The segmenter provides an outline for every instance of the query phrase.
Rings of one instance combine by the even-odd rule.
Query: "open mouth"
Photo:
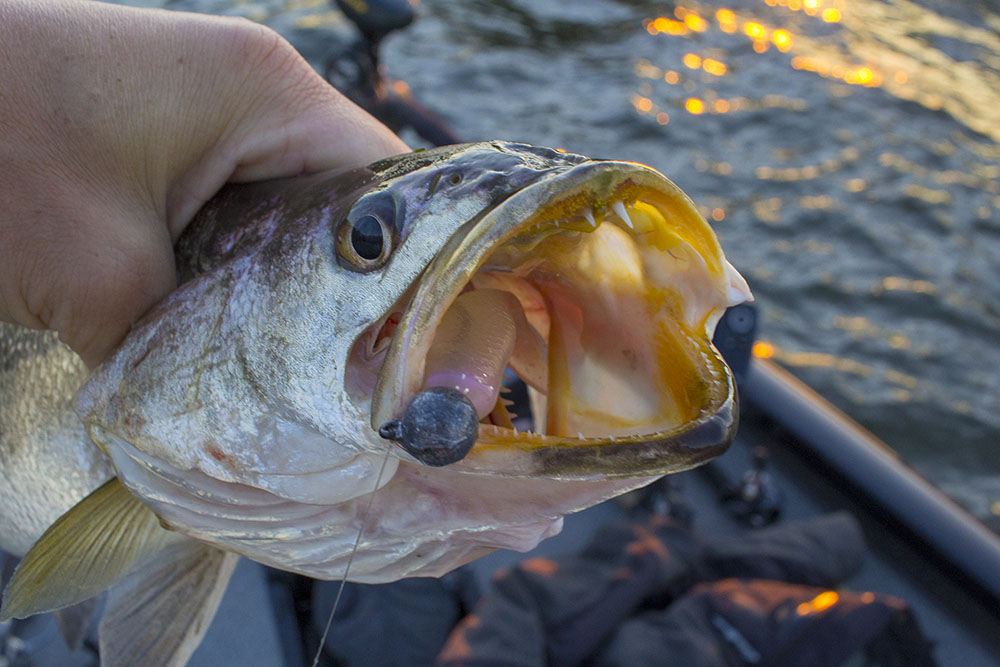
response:
[[[735,393],[729,370],[710,343],[711,332],[725,307],[750,296],[745,284],[724,258],[712,231],[677,187],[651,169],[630,163],[592,162],[518,192],[450,239],[400,310],[390,312],[367,339],[369,355],[387,350],[371,402],[373,428],[399,417],[415,394],[433,387],[448,387],[465,396],[475,409],[478,426],[474,447],[454,468],[472,472],[585,479],[666,473],[693,467],[725,450],[736,424]],[[529,388],[533,428],[524,430],[525,415],[512,415],[502,392],[503,380],[517,375]]]

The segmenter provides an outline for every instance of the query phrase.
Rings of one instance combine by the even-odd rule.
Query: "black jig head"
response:
[[[405,450],[425,465],[439,467],[460,461],[468,454],[475,442],[478,434],[478,416],[472,402],[461,392],[445,387],[432,387],[417,394],[409,403],[401,419],[388,421],[379,428],[379,436],[397,442]]]

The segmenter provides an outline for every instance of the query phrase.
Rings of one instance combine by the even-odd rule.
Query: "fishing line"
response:
[[[364,512],[358,535],[348,559],[343,577],[340,584],[317,650],[311,667],[317,667],[333,619],[344,589],[350,568],[364,532],[375,495],[379,487],[390,453],[390,448],[387,447],[385,456],[382,461],[373,490],[370,492],[368,502]]]

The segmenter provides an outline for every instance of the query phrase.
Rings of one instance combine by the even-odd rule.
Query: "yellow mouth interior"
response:
[[[600,444],[670,432],[703,413],[714,387],[721,381],[718,361],[706,354],[708,331],[725,305],[727,277],[711,231],[669,220],[661,204],[641,198],[573,209],[564,205],[539,211],[518,233],[491,252],[439,323],[425,363],[424,387],[452,384],[461,391],[486,393],[476,450],[504,447],[576,446]],[[516,373],[530,388],[533,430],[516,429],[500,389],[503,373]]]

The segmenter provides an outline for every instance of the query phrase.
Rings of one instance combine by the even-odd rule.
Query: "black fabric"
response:
[[[698,586],[667,609],[646,612],[626,621],[591,663],[597,667],[617,665],[681,665],[693,667],[744,667],[748,665],[769,665],[787,667],[837,667],[861,651],[869,661],[878,652],[881,664],[891,664],[886,657],[914,667],[932,666],[931,655],[903,601],[891,596],[839,592],[775,581],[731,579]]]
[[[647,524],[613,525],[602,529],[581,555],[557,560],[532,558],[496,578],[489,593],[452,633],[436,664],[446,667],[479,666],[661,665],[838,665],[855,652],[864,649],[890,627],[916,629],[912,621],[898,622],[898,614],[909,615],[902,602],[886,596],[839,594],[828,590],[853,574],[860,565],[864,545],[860,528],[850,515],[841,513],[801,522],[790,522],[726,539],[700,540],[682,525],[663,517],[653,517]],[[893,641],[882,643],[891,653]]]
[[[345,584],[324,648],[328,663],[351,665],[430,665],[451,630],[464,614],[460,598],[449,584],[454,577],[444,579],[414,578],[383,585]],[[339,588],[339,582],[316,581],[313,590],[313,630],[317,639],[322,633]]]
[[[792,521],[757,530],[748,531],[736,538],[710,539],[702,543],[699,553],[699,564],[702,569],[701,582],[732,577],[764,579],[771,579],[813,586],[833,586],[848,579],[860,569],[865,548],[863,535],[857,522],[849,513],[840,512],[805,521]]]

